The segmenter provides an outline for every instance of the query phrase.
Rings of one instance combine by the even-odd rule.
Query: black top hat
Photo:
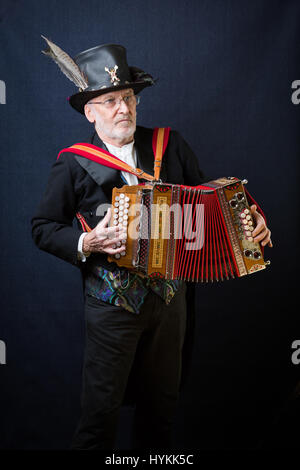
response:
[[[72,95],[69,99],[71,106],[84,115],[84,105],[91,99],[102,94],[128,88],[132,88],[136,94],[143,89],[154,84],[154,80],[151,75],[136,67],[129,67],[127,63],[126,50],[123,46],[114,44],[106,44],[97,46],[84,51],[80,53],[73,59],[48,39],[42,36],[47,42],[49,46],[48,50],[42,52],[49,56],[58,64],[61,69],[79,88],[79,92]]]

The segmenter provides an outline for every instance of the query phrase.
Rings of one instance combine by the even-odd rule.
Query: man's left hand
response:
[[[256,224],[256,227],[253,232],[252,235],[254,239],[254,242],[260,242],[262,246],[264,246],[268,245],[269,247],[273,247],[273,245],[271,239],[271,232],[267,227],[264,219],[262,215],[257,212],[257,207],[255,204],[250,206],[251,212]]]

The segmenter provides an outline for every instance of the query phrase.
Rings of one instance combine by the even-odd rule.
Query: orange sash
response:
[[[167,146],[170,130],[169,126],[166,128],[155,128],[153,134],[152,144],[154,155],[154,176],[147,174],[142,169],[132,167],[107,151],[89,143],[78,143],[71,146],[60,151],[57,158],[58,159],[63,152],[71,152],[103,165],[109,167],[119,170],[128,172],[135,175],[139,178],[145,179],[148,181],[154,181],[159,180],[162,158]]]
[[[154,176],[148,174],[140,169],[132,167],[107,151],[89,143],[78,143],[71,146],[60,151],[57,158],[58,159],[63,152],[71,152],[108,167],[123,171],[126,171],[148,181],[157,181],[159,180],[162,158],[166,149],[169,137],[170,127],[166,128],[155,128],[153,132],[152,145],[154,156]],[[81,225],[84,232],[89,232],[92,230],[87,223],[82,215],[78,211],[76,215]]]

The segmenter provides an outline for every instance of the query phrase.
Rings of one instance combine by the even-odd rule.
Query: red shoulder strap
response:
[[[153,132],[152,145],[154,156],[155,157],[154,164],[154,175],[155,181],[159,179],[161,167],[162,159],[168,143],[169,135],[171,127],[167,127],[165,128],[155,128]]]
[[[170,127],[165,128],[155,128],[153,132],[152,145],[155,158],[154,165],[154,176],[147,174],[142,169],[132,167],[107,151],[89,143],[78,143],[63,149],[59,153],[57,158],[58,160],[63,152],[71,152],[108,167],[123,171],[126,171],[135,175],[139,178],[142,178],[151,181],[159,179],[162,157],[166,149],[169,137]]]
[[[138,168],[134,168],[129,165],[107,151],[96,146],[92,144],[86,143],[78,143],[66,148],[61,150],[58,155],[57,159],[59,159],[62,153],[67,152],[71,152],[86,158],[102,165],[123,171],[126,171],[135,175],[139,178],[145,179],[149,181],[153,181],[155,177],[146,173],[142,170]]]

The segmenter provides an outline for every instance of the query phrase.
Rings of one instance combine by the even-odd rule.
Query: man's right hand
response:
[[[109,227],[109,224],[111,216],[111,209],[109,208],[105,216],[98,224],[95,228],[84,237],[83,242],[82,249],[84,253],[91,253],[96,252],[105,253],[110,255],[114,255],[123,251],[126,241],[127,233],[127,229],[121,226],[117,226]]]

